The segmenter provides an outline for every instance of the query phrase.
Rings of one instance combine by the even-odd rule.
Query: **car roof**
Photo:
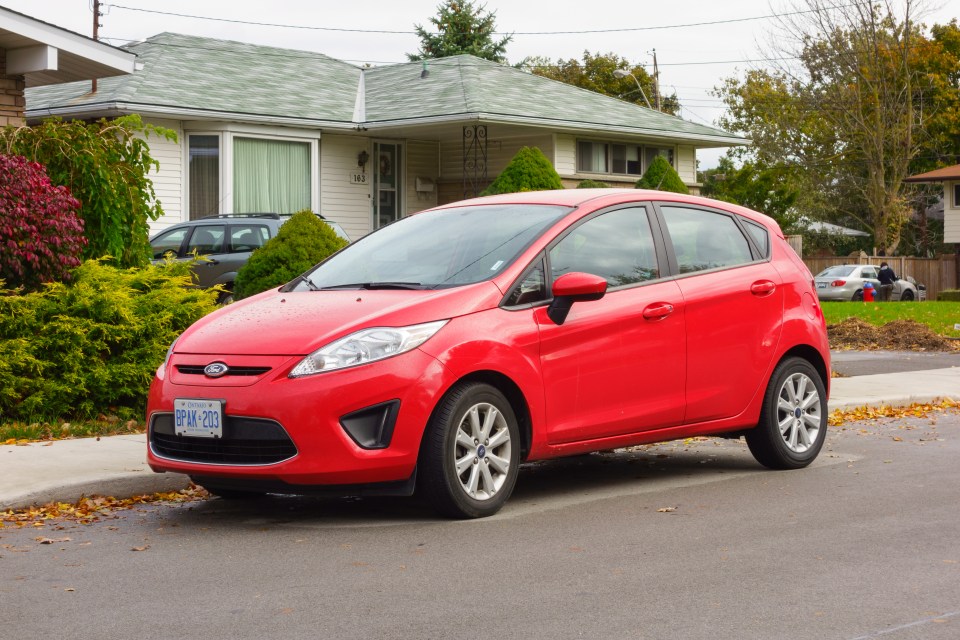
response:
[[[622,188],[596,188],[592,189],[564,189],[513,193],[482,197],[455,202],[437,208],[450,208],[483,204],[534,204],[579,207],[588,203],[598,207],[614,205],[623,202],[652,201],[685,203],[711,207],[738,214],[778,230],[779,226],[776,221],[766,215],[741,206],[698,196],[653,190]]]

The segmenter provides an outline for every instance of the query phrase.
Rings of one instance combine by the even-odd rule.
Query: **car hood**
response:
[[[503,296],[500,291],[491,281],[452,289],[436,290],[335,290],[290,292],[270,291],[227,306],[199,320],[184,332],[176,342],[175,353],[222,355],[306,355],[336,339],[361,329],[379,326],[401,327],[465,315],[496,306]]]

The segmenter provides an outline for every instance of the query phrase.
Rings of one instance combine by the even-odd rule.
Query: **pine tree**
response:
[[[508,35],[499,40],[493,40],[496,32],[495,12],[485,12],[485,5],[476,6],[468,0],[447,0],[438,7],[438,15],[429,19],[438,32],[430,32],[421,25],[415,25],[415,31],[421,42],[419,51],[415,54],[407,54],[409,60],[414,61],[468,54],[496,62],[506,63],[505,52],[506,46],[512,39],[512,35]]]

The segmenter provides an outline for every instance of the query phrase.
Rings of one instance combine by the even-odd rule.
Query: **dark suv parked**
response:
[[[195,253],[208,259],[198,263],[194,269],[199,287],[206,288],[222,283],[228,291],[232,289],[237,271],[246,263],[252,252],[277,234],[278,229],[291,216],[272,213],[252,213],[248,214],[227,214],[202,218],[177,224],[162,231],[150,239],[154,260],[160,260],[168,253],[172,253],[179,259],[188,259]],[[349,241],[349,237],[338,223],[318,215],[323,221],[332,227],[338,236]],[[229,298],[229,293],[221,296],[221,303]]]

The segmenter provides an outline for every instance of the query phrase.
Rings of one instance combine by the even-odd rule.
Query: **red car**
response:
[[[522,462],[699,435],[743,436],[760,464],[775,469],[801,468],[814,461],[826,437],[830,363],[825,324],[811,275],[771,218],[737,206],[690,196],[640,190],[584,189],[506,195],[463,201],[410,216],[362,238],[283,287],[222,308],[192,325],[172,346],[151,387],[148,404],[148,461],[154,470],[186,473],[213,493],[229,498],[264,493],[424,495],[443,515],[478,518],[496,513],[512,493]]]

